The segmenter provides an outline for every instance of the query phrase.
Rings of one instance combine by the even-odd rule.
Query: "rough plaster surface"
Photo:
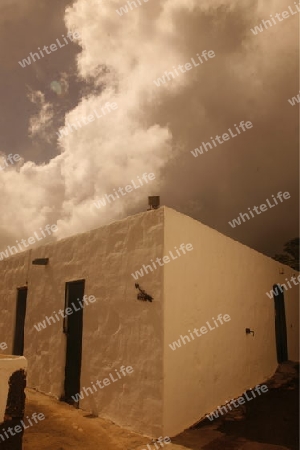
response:
[[[289,280],[295,271],[237,242],[202,224],[169,208],[165,208],[165,232],[164,254],[183,243],[192,243],[194,250],[164,266],[164,425],[163,434],[173,436],[198,421],[205,415],[230,400],[239,396],[247,389],[261,383],[272,375],[277,368],[274,301],[266,296],[266,292],[271,290],[275,283],[284,283],[286,276]],[[297,286],[285,291],[285,302],[289,359],[298,362],[298,332],[299,290]],[[230,315],[232,320],[173,351],[168,345],[190,331],[202,326],[220,313]],[[255,334],[246,335],[245,328],[251,328]],[[279,273],[284,269],[284,274]]]
[[[0,290],[3,312],[0,317],[0,340],[8,343],[7,353],[12,350],[15,321],[16,289],[28,285],[24,354],[29,361],[27,385],[57,398],[63,394],[66,344],[62,319],[39,332],[33,327],[36,323],[64,308],[66,282],[85,279],[85,295],[95,295],[97,301],[84,307],[81,389],[108,376],[123,365],[133,367],[134,373],[80,400],[80,408],[109,419],[124,427],[152,437],[175,435],[230,399],[238,397],[244,390],[262,382],[274,373],[277,365],[276,358],[274,304],[266,295],[275,283],[283,282],[294,273],[291,269],[226,237],[194,220],[163,206],[155,211],[150,211],[130,217],[95,230],[27,251],[0,262],[3,275]],[[289,359],[298,360],[298,304],[297,299],[298,289],[294,287],[285,293]],[[200,327],[220,313],[230,314],[231,321],[174,351],[168,345],[196,327]],[[135,281],[130,274],[158,257],[162,257],[182,243],[192,243],[194,250]],[[153,303],[137,301],[136,281],[154,298]],[[45,257],[49,258],[49,266],[32,266],[31,260]],[[255,336],[245,334],[246,326],[255,330]],[[285,273],[280,276],[282,266]]]
[[[92,381],[101,380],[122,366],[133,366],[133,373],[80,401],[80,407],[113,421],[127,428],[151,435],[161,434],[162,424],[163,382],[162,358],[163,348],[163,325],[162,272],[158,271],[139,280],[140,285],[155,299],[152,303],[137,300],[137,291],[131,273],[152,259],[161,255],[163,247],[163,209],[136,215],[92,231],[59,241],[13,257],[0,263],[5,276],[0,288],[5,314],[0,320],[4,330],[0,337],[7,342],[9,352],[12,348],[17,287],[28,285],[24,354],[29,360],[27,385],[58,398],[63,394],[66,342],[62,319],[39,332],[34,328],[35,324],[54,312],[64,308],[66,282],[85,279],[85,295],[95,295],[97,300],[83,309],[83,338],[81,380],[81,388],[90,386]],[[49,266],[31,266],[32,259],[49,257]]]
[[[5,355],[0,355],[0,422],[1,424],[4,420],[5,413],[7,402],[9,387],[9,380],[14,373],[20,370],[26,371],[27,367],[27,360],[24,358],[26,357]]]

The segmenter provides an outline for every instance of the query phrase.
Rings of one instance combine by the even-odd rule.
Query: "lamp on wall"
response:
[[[153,297],[145,292],[146,291],[140,288],[139,284],[135,283],[135,288],[139,290],[139,293],[137,295],[137,299],[143,301],[147,301],[152,302],[153,298]]]
[[[50,258],[38,258],[32,261],[33,266],[34,265],[44,265],[44,266],[48,265],[49,259]]]
[[[254,330],[253,332],[250,328],[246,328],[246,330],[245,328],[246,334],[251,334],[252,333],[254,337]]]

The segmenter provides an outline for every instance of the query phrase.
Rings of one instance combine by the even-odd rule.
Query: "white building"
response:
[[[298,360],[298,288],[294,284],[274,300],[267,295],[276,283],[285,283],[298,273],[192,219],[165,206],[124,219],[98,229],[18,254],[0,262],[1,276],[0,291],[1,295],[0,340],[8,343],[7,353],[24,354],[28,361],[28,386],[69,402],[81,390],[80,408],[110,419],[123,427],[152,436],[173,436],[198,421],[208,413],[270,377],[276,369],[279,360]],[[148,274],[141,276],[142,265],[149,265]],[[73,307],[78,297],[85,307]],[[45,328],[38,331],[36,325],[44,320]],[[62,318],[66,307],[71,308],[66,319]],[[131,275],[140,270],[137,280]],[[47,265],[35,265],[47,263],[40,258],[49,258]],[[135,287],[136,282],[145,294]],[[277,313],[275,321],[275,302]]]

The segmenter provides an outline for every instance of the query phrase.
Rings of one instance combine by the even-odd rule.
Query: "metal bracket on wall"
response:
[[[135,286],[135,288],[139,290],[139,294],[137,295],[137,299],[143,301],[147,301],[152,302],[153,298],[153,297],[146,293],[145,290],[141,289],[139,285],[139,284],[136,283]]]
[[[254,331],[249,328],[247,328],[245,329],[246,333],[247,334],[251,334],[252,333],[254,337]]]

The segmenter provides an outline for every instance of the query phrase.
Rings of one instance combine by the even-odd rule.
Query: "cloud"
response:
[[[79,30],[81,51],[77,56],[78,75],[86,84],[92,80],[99,89],[98,93],[85,93],[76,107],[66,114],[65,125],[100,110],[107,101],[118,103],[118,110],[59,140],[60,153],[48,163],[38,166],[28,161],[19,171],[4,173],[0,178],[3,236],[25,237],[47,223],[58,223],[58,238],[97,227],[145,207],[147,195],[161,194],[163,202],[193,216],[226,233],[245,233],[234,236],[252,246],[261,247],[269,226],[276,227],[276,211],[264,216],[263,231],[261,222],[251,223],[252,233],[228,230],[228,220],[280,190],[295,191],[295,168],[296,140],[294,118],[286,100],[295,94],[290,91],[297,74],[297,67],[293,60],[297,50],[295,21],[277,25],[260,36],[253,36],[250,29],[271,14],[285,10],[282,2],[276,1],[268,2],[247,0],[242,4],[237,0],[180,0],[150,1],[120,17],[115,10],[124,4],[120,1],[77,0],[66,12],[65,19],[68,30]],[[221,133],[242,120],[251,120],[254,126],[251,136],[247,133],[195,160],[190,153],[202,141]],[[100,210],[90,208],[94,199],[125,185],[144,172],[154,172],[157,180],[150,191],[142,188]],[[158,88],[152,82],[167,70],[187,62],[205,49],[215,51],[214,59]],[[35,98],[41,110],[30,122],[30,130],[34,137],[46,133],[52,118],[51,107],[40,92]],[[12,207],[19,198],[22,203],[16,216]],[[286,225],[284,233],[290,233],[292,228]],[[268,247],[274,247],[274,241],[269,240]],[[287,173],[282,173],[283,164]]]
[[[51,127],[54,113],[52,105],[48,102],[45,101],[45,95],[40,91],[33,91],[30,89],[28,96],[31,102],[36,105],[38,109],[38,113],[31,117],[29,121],[29,128],[28,132],[30,137],[35,138],[39,137],[48,140],[49,138],[47,135],[47,133]]]

